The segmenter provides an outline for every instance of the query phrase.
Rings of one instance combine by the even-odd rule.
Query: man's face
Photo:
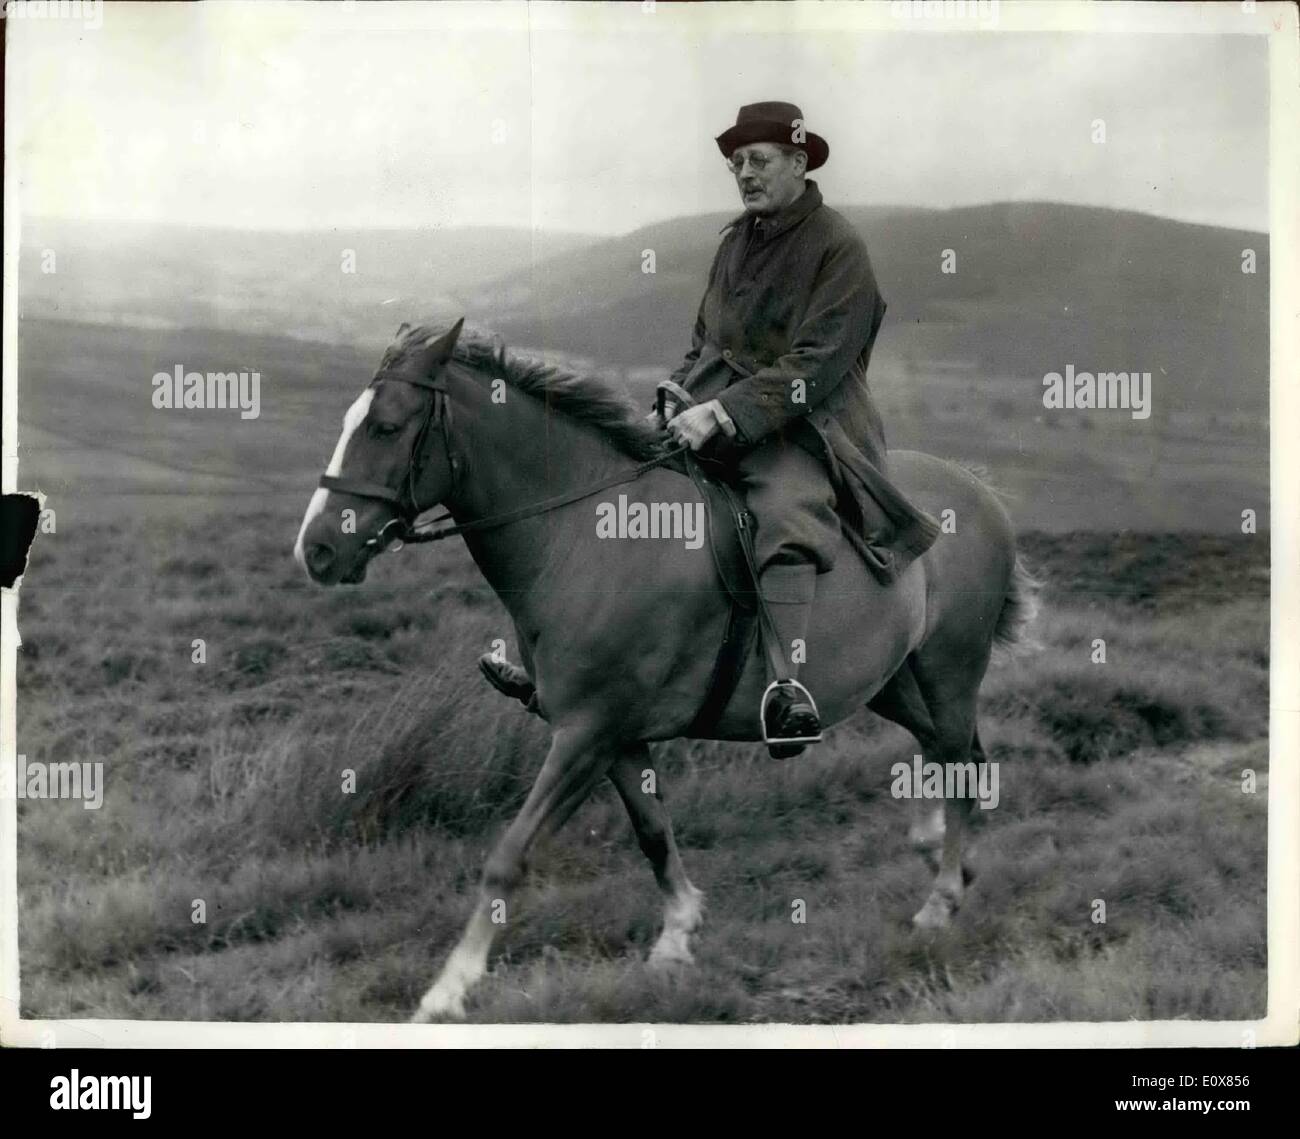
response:
[[[746,211],[755,214],[770,214],[778,211],[795,200],[804,189],[803,173],[806,167],[806,155],[800,150],[788,156],[775,144],[763,142],[742,146],[732,153],[730,164]]]

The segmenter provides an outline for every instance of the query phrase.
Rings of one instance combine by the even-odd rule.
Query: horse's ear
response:
[[[409,332],[411,327],[409,323],[404,321],[398,329],[395,335],[395,339],[399,339],[404,337]]]
[[[452,328],[440,336],[427,342],[421,347],[420,354],[416,361],[416,366],[420,374],[428,375],[448,361],[451,357],[464,324],[464,317],[461,317]]]

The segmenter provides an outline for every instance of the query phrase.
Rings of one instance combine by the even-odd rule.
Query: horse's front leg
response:
[[[496,929],[508,919],[512,896],[522,881],[529,849],[537,839],[555,833],[589,794],[610,765],[613,751],[600,732],[590,727],[561,727],[556,730],[550,751],[523,807],[494,849],[486,863],[476,905],[466,929],[412,1019],[417,1023],[464,1015],[464,1000],[470,988],[483,976]]]
[[[611,766],[609,774],[630,816],[640,847],[650,861],[658,884],[665,898],[664,927],[648,958],[652,967],[691,963],[690,938],[702,921],[703,895],[689,880],[682,864],[673,835],[671,823],[660,792],[658,774],[651,765],[648,747],[643,742],[623,748]]]

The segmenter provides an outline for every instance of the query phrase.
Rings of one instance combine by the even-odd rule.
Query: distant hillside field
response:
[[[469,319],[519,347],[603,370],[644,403],[655,380],[681,361],[724,214],[675,219],[615,239],[496,230],[265,234],[37,221],[24,230],[21,258],[20,423],[28,431],[22,475],[92,495],[142,487],[197,494],[232,490],[222,477],[282,488],[312,478],[332,449],[340,417],[402,321]],[[1237,529],[1246,507],[1268,525],[1268,246],[1266,236],[1083,207],[1026,202],[945,211],[850,207],[844,211],[865,236],[889,308],[870,371],[891,443],[983,465],[1006,492],[1018,523],[1042,529]],[[257,369],[263,377],[263,418],[252,424],[206,412],[191,416],[151,411],[149,378],[178,364],[201,370]],[[1069,365],[1080,371],[1143,371],[1152,375],[1152,415],[1139,422],[1125,410],[1049,411],[1043,407],[1043,376]],[[656,252],[656,273],[640,271],[646,249]],[[1257,273],[1241,272],[1246,249],[1254,251]],[[940,271],[949,249],[957,272]],[[51,251],[55,272],[41,271]]]
[[[471,296],[486,281],[596,241],[588,235],[486,227],[449,230],[337,230],[269,233],[132,223],[89,223],[37,219],[23,223],[21,269],[21,313],[151,329],[206,328],[382,347],[401,321],[439,313],[451,320],[463,314]],[[42,266],[47,253],[54,254],[54,273]]]

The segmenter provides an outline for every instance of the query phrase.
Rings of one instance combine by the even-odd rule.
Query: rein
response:
[[[664,465],[689,449],[683,445],[628,470],[614,474],[587,488],[564,494],[504,513],[446,527],[440,530],[411,530],[404,540],[413,543],[437,541],[460,534],[504,526],[523,519],[549,512],[560,507],[592,496],[610,487],[634,481],[653,469]],[[445,513],[427,522],[426,526],[434,526],[451,518],[451,513]]]
[[[432,424],[440,426],[452,479],[452,493],[458,480],[461,464],[452,451],[449,431],[450,411],[447,388],[431,379],[394,374],[383,378],[422,388],[434,393],[427,416],[413,445],[407,469],[405,491],[396,491],[382,484],[323,474],[317,484],[324,489],[387,503],[399,511],[398,517],[389,520],[365,545],[380,552],[391,546],[396,552],[403,544],[434,542],[465,533],[501,527],[585,499],[613,486],[635,481],[651,470],[669,463],[690,449],[684,444],[625,471],[617,472],[588,487],[495,515],[437,529],[438,525],[453,518],[447,511],[417,529],[412,522],[422,511],[415,497],[415,484],[423,465],[421,459]]]

